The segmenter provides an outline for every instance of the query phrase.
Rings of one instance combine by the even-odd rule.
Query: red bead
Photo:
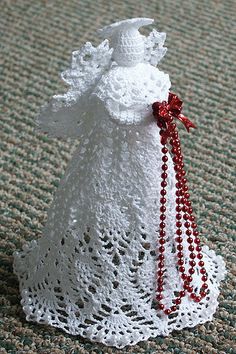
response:
[[[188,220],[189,219],[189,215],[188,214],[184,214],[183,216],[184,220]]]
[[[179,160],[178,156],[174,156],[173,159],[172,159],[174,163],[179,163]]]
[[[157,305],[159,306],[159,309],[163,310],[164,309],[164,305],[162,304]]]
[[[194,292],[193,291],[193,287],[191,286],[190,285],[187,291],[190,293]]]
[[[195,298],[195,302],[200,302],[201,301],[201,297],[197,296]]]
[[[181,172],[182,177],[183,175],[184,177],[186,173],[183,169]],[[187,198],[187,197],[186,196],[186,198]]]
[[[192,276],[188,276],[187,279],[188,282],[191,283],[193,279]]]
[[[187,274],[182,274],[181,277],[184,281],[185,280],[187,279]]]
[[[192,245],[191,244],[188,248],[189,251],[193,252],[194,250],[194,246]]]
[[[161,293],[164,289],[163,287],[159,285],[157,288],[157,291]]]
[[[184,205],[182,208],[182,211],[186,213],[188,211],[188,207]]]
[[[191,208],[189,208],[188,211],[189,214],[192,214],[193,213],[193,209]]]
[[[174,141],[173,139],[173,144],[175,147],[179,147],[180,145],[180,140],[179,139],[175,139]],[[176,127],[176,124],[174,123],[173,122],[172,126],[175,130]]]
[[[161,187],[166,187],[167,185],[167,183],[164,179],[161,183]]]
[[[166,202],[166,199],[164,197],[160,199],[160,203],[163,204],[167,203]]]
[[[202,288],[207,289],[208,288],[208,284],[204,283],[203,285],[202,283]]]
[[[181,298],[176,298],[175,301],[176,306],[177,305],[181,304]]]
[[[181,235],[182,234],[182,230],[181,229],[177,229],[176,232],[177,235]]]
[[[206,274],[206,270],[207,269],[203,268],[201,269],[200,270],[201,275],[202,274]]]
[[[203,257],[203,256],[200,252],[197,256],[198,259],[202,259]]]
[[[196,298],[196,294],[195,293],[191,293],[190,296],[191,299],[195,299]]]
[[[196,262],[192,260],[189,262],[190,266],[195,267],[196,263]]]
[[[163,162],[167,162],[168,161],[168,157],[167,156],[163,156],[162,159]]]
[[[162,153],[165,154],[168,152],[168,148],[167,147],[163,147],[162,149]]]
[[[156,296],[156,300],[159,301],[163,299],[163,295],[159,294]]]
[[[183,253],[182,252],[178,252],[177,255],[178,258],[183,258]]]
[[[181,243],[183,240],[183,238],[179,236],[175,238],[176,242]]]
[[[185,178],[182,179],[183,184],[187,183],[187,179]]]
[[[181,298],[185,296],[186,292],[183,290],[179,292],[179,295]]]
[[[164,242],[166,242],[164,238],[160,238],[159,241],[159,243],[162,245],[166,243]]]
[[[179,270],[181,273],[184,273],[185,269],[185,267],[181,266],[180,265]]]
[[[196,230],[194,230],[193,233],[193,235],[197,237],[199,234],[200,233]]]
[[[162,261],[161,260],[158,264],[159,269],[160,268],[163,268],[164,266],[164,262]]]
[[[176,198],[176,204],[180,204],[181,202],[181,198]]]
[[[192,223],[195,219],[196,218],[192,215],[190,215],[190,220]]]
[[[206,275],[203,275],[201,279],[203,282],[206,282],[208,278]]]
[[[176,225],[179,229],[182,225],[183,224],[179,221],[178,222],[177,220]]]
[[[181,147],[179,147],[181,146],[177,147],[177,151],[176,155],[183,157],[181,155]]]
[[[163,222],[162,221],[159,225],[161,229],[164,229],[166,226],[167,225]]]
[[[189,222],[185,222],[184,225],[187,229],[188,228],[190,227],[190,223]]]
[[[193,229],[196,228],[197,228],[197,224],[196,223],[192,223],[191,226]]]
[[[171,310],[169,309],[167,309],[163,312],[167,315],[171,314]]]
[[[178,263],[179,266],[182,266],[184,264],[184,260],[183,259],[179,259],[177,263]],[[177,247],[178,248],[180,245],[177,246]],[[181,246],[182,248],[184,247],[182,246]]]
[[[190,198],[190,194],[189,193],[185,193],[184,195],[186,199],[189,199]]]
[[[177,153],[178,149],[174,147],[171,149],[171,151],[174,155],[175,154]]]
[[[160,270],[157,272],[157,275],[161,277],[162,276],[164,275],[164,271]],[[161,254],[159,257],[162,256]]]
[[[158,258],[160,261],[164,261],[165,257],[163,254],[160,254],[158,257]]]
[[[178,213],[181,212],[181,208],[182,209],[180,205],[179,204],[176,208],[176,210]]]
[[[166,219],[166,215],[165,214],[161,214],[160,216],[160,220],[165,220]]]
[[[167,173],[163,172],[161,175],[161,177],[162,179],[166,179],[168,177]]]
[[[183,205],[186,204],[186,198],[181,198],[181,202]]]
[[[160,237],[164,237],[166,234],[167,233],[163,230],[160,230],[159,233]]]
[[[176,214],[176,218],[177,220],[181,220],[182,216],[181,214]]]
[[[183,246],[180,244],[178,244],[176,248],[178,249],[176,250],[182,251],[183,250]]]
[[[193,253],[190,253],[190,257],[191,259],[195,259],[196,257],[197,256]]]
[[[190,268],[188,272],[190,273],[188,274],[194,274],[195,272],[196,271],[192,268]]]
[[[167,192],[166,191],[165,189],[162,189],[160,193],[162,196],[165,196]]]
[[[189,238],[188,236],[187,241],[189,244],[193,243],[193,240],[190,236]]]
[[[168,168],[167,164],[163,164],[162,167],[163,172],[164,171],[168,170]]]
[[[186,230],[186,235],[189,236],[192,234],[191,230],[187,229],[189,230]]]
[[[189,199],[187,202],[186,200],[186,205],[190,207],[191,205],[191,201]]]
[[[204,261],[199,261],[198,265],[201,267],[205,266],[204,265]]]
[[[182,189],[182,185],[183,185],[181,181],[179,181],[178,184],[177,182],[175,186],[177,187],[175,188]]]
[[[179,196],[177,197],[181,196],[181,191],[179,190],[177,190],[175,194],[177,195],[175,196]]]
[[[179,173],[176,174],[176,179],[179,180],[182,178],[181,174]]]
[[[163,214],[166,210],[166,208],[163,204],[160,208],[160,210]]]
[[[159,252],[162,253],[165,251],[165,247],[164,246],[160,246],[159,248]]]
[[[175,139],[178,139],[178,133],[179,132],[175,131],[172,136],[174,140]]]
[[[158,285],[163,285],[163,280],[164,279],[161,278],[157,279]]]
[[[194,242],[197,244],[200,244],[201,240],[199,238],[195,238]]]
[[[198,245],[196,247],[196,251],[200,252],[202,249],[202,247]]]
[[[188,186],[186,185],[184,185],[183,188],[184,191],[187,191],[188,190]]]
[[[172,313],[173,311],[174,313],[177,309],[177,307],[175,306],[171,306]]]
[[[202,291],[200,293],[201,297],[205,297],[207,295],[206,292]]]
[[[188,283],[184,283],[183,288],[188,291],[189,287],[189,284]]]

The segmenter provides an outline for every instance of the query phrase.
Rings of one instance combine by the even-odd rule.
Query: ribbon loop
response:
[[[177,119],[183,123],[187,131],[189,132],[190,128],[196,128],[196,125],[193,123],[185,116],[181,113],[182,109],[183,103],[178,97],[178,96],[170,92],[168,98],[168,102],[165,101],[161,102],[154,102],[152,106],[153,110],[153,114],[156,119],[158,125],[161,129],[162,142],[166,143],[171,136],[173,129],[172,130],[173,122],[173,118]]]

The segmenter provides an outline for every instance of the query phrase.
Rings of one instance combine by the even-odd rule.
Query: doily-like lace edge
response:
[[[174,325],[170,330],[163,330],[159,329],[155,330],[150,330],[147,325],[146,334],[141,336],[141,338],[132,339],[132,343],[124,343],[124,345],[120,345],[114,342],[114,336],[106,337],[106,340],[100,337],[99,340],[93,337],[92,331],[89,331],[90,326],[86,329],[87,333],[85,336],[83,333],[84,329],[76,329],[76,334],[69,331],[64,328],[62,329],[60,325],[54,324],[47,324],[55,328],[57,328],[71,335],[76,336],[80,336],[92,342],[99,343],[119,349],[121,349],[130,345],[135,345],[141,341],[145,341],[149,339],[154,339],[159,336],[165,337],[175,330],[179,331],[183,329],[192,328],[200,324],[203,324],[207,322],[212,320],[218,306],[219,302],[217,301],[220,292],[218,286],[216,290],[211,298],[210,308],[208,308],[208,316],[205,318],[196,318],[194,321],[193,319],[191,324],[182,324],[178,322],[178,327]],[[203,246],[202,250],[205,254],[211,258],[213,258],[218,267],[221,271],[216,281],[216,286],[225,278],[226,272],[226,268],[225,263],[222,256],[216,254],[214,250],[210,250],[208,246]],[[26,319],[30,322],[35,322],[39,324],[48,325],[45,323],[41,323],[36,320]],[[24,300],[24,296],[22,296],[22,300]],[[156,332],[155,336],[152,332]],[[16,270],[13,271],[17,274]]]

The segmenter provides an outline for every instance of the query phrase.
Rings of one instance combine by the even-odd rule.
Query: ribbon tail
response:
[[[188,118],[182,114],[179,114],[177,118],[183,123],[185,127],[188,132],[190,131],[190,128],[197,128],[195,124],[190,121],[189,118]]]

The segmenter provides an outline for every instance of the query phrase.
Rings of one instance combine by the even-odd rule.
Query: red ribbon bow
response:
[[[171,136],[176,127],[177,126],[173,123],[173,118],[176,118],[181,121],[184,125],[188,132],[191,127],[196,128],[195,124],[194,124],[185,116],[181,112],[183,103],[178,97],[178,96],[170,92],[168,98],[168,102],[165,101],[161,102],[154,102],[152,106],[153,110],[153,114],[157,121],[157,125],[161,128],[161,132],[162,142],[166,143]]]

